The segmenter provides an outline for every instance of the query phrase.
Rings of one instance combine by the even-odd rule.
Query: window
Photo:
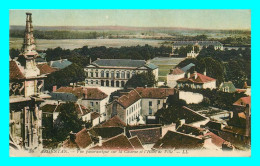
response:
[[[98,80],[96,80],[96,84],[98,84]]]
[[[157,102],[158,106],[160,104],[160,100],[158,100]]]
[[[106,71],[106,78],[109,78],[109,71]]]
[[[121,73],[121,78],[125,78],[125,72],[123,70]]]
[[[90,73],[91,77],[93,77],[93,72]]]
[[[104,71],[101,71],[101,77],[104,77]]]
[[[127,111],[127,117],[128,115],[128,109]]]
[[[131,72],[127,71],[127,78],[130,78],[130,73]]]
[[[96,70],[95,75],[96,73],[96,77],[98,77],[98,72]]]
[[[152,101],[149,101],[149,106],[152,106]]]
[[[111,78],[114,78],[114,71],[112,71],[111,74]]]
[[[149,115],[152,115],[152,110],[153,109],[149,108]]]
[[[91,80],[91,84],[93,84],[93,80]]]
[[[92,103],[91,101],[90,104],[93,108],[94,105],[93,101]]]
[[[86,80],[86,84],[88,84],[88,80]]]
[[[96,105],[98,105],[98,102],[96,102]]]
[[[116,73],[116,78],[120,78],[120,74],[118,70]]]
[[[132,73],[132,75],[133,77],[136,73],[134,70]]]

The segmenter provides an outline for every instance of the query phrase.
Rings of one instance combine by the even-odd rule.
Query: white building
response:
[[[196,53],[194,50],[194,45],[193,48],[191,51],[192,52],[187,53],[187,58],[196,58],[199,54],[200,53]]]
[[[146,72],[150,71],[155,75],[155,79],[158,80],[158,67],[152,63],[148,63],[144,60],[119,59],[97,59],[97,60],[93,62],[84,69],[86,74],[86,77],[85,82],[86,86],[107,87],[124,87],[127,81],[134,75],[138,73]]]
[[[184,78],[185,74],[186,73],[182,70],[178,68],[174,68],[176,69],[171,69],[169,74],[167,74],[167,86],[172,87],[170,88],[174,88],[177,84],[177,80],[183,78]]]
[[[204,72],[204,75],[196,72],[196,70],[191,76],[188,72],[187,76],[188,74],[187,78],[182,78],[178,80],[177,81],[177,87],[180,88],[185,87],[189,87],[195,89],[208,89],[206,88],[212,89],[216,89],[216,79],[206,76],[206,72]]]

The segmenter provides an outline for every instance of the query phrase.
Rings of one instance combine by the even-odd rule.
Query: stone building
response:
[[[24,150],[35,149],[41,147],[42,143],[42,113],[39,106],[43,99],[50,96],[43,94],[44,82],[45,76],[40,75],[40,70],[36,67],[35,59],[38,54],[36,51],[36,47],[33,35],[33,30],[31,13],[26,13],[26,25],[24,41],[21,53],[16,61],[12,60],[9,62],[10,66],[9,81],[9,91],[10,113],[10,148],[17,149],[26,149]]]
[[[169,74],[167,74],[167,86],[172,87],[170,88],[174,88],[177,84],[177,80],[185,77],[185,72],[181,69],[177,67],[178,68],[172,69],[171,69]]]
[[[86,77],[85,82],[86,86],[109,87],[124,87],[127,81],[134,75],[138,73],[146,72],[150,71],[155,75],[155,79],[158,80],[158,67],[152,63],[148,63],[144,60],[119,59],[97,59],[97,60],[93,62],[84,69],[86,74]]]

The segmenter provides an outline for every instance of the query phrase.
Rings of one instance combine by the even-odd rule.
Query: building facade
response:
[[[9,86],[10,117],[10,148],[19,149],[23,149],[27,150],[40,148],[42,144],[42,112],[39,108],[40,103],[42,102],[44,98],[48,98],[48,95],[43,94],[44,82],[45,76],[40,75],[40,70],[36,67],[35,59],[38,54],[36,51],[36,47],[33,35],[33,30],[31,13],[26,13],[26,25],[24,41],[22,49],[17,61],[12,60],[10,61]]]
[[[151,71],[154,75],[156,80],[158,80],[158,67],[152,63],[148,63],[144,60],[119,59],[98,59],[89,65],[84,69],[86,74],[85,84],[86,86],[109,87],[124,87],[126,83],[130,78],[136,74],[141,74],[139,73]]]
[[[167,86],[172,87],[170,88],[174,88],[177,84],[177,80],[185,77],[185,72],[182,70],[178,68],[174,68],[176,69],[171,69],[169,74],[167,74]]]

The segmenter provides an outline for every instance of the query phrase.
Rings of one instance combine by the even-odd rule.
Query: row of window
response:
[[[140,115],[140,109],[137,113],[132,115],[131,117],[127,118],[127,124],[131,123],[133,121],[139,117]]]
[[[112,87],[124,87],[125,85],[125,81],[124,81],[119,82],[121,81],[115,81],[111,80],[113,81],[105,80],[107,81],[101,80],[100,83],[101,86]],[[88,81],[90,80],[86,80],[86,84],[89,85],[95,85],[93,84],[99,85],[99,81],[97,79],[96,81],[92,80]]]
[[[139,102],[133,105],[128,109],[127,110],[127,116],[135,111],[135,110],[140,108],[141,106],[140,102],[141,104],[140,100]]]
[[[106,71],[106,72],[102,70],[101,73],[101,77],[104,78],[128,78],[129,80],[130,76],[130,72],[128,70],[127,72],[123,71],[121,73],[118,71],[116,71],[116,73],[113,71],[111,71],[111,73],[108,71]],[[86,72],[86,76],[88,77],[92,77],[93,78],[95,74],[96,79],[97,78],[99,78],[99,73],[97,70],[95,73],[91,71],[92,72]],[[136,72],[134,71],[132,71],[132,76],[136,74]]]

